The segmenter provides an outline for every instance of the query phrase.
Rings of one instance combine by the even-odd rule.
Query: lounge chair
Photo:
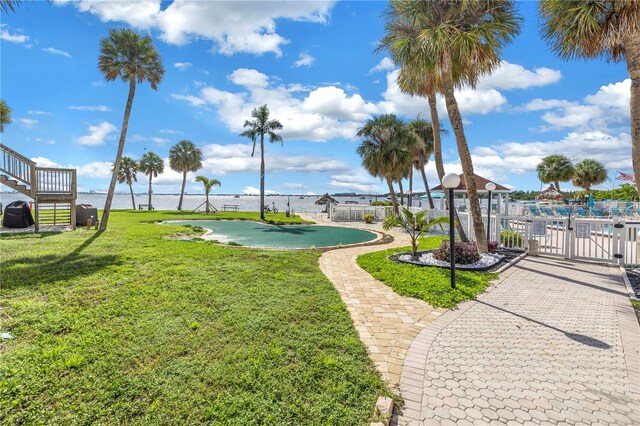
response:
[[[544,217],[544,216],[538,207],[529,207],[529,210],[532,216],[540,218]]]
[[[572,212],[570,208],[568,207],[556,207],[555,209],[557,213],[561,216],[569,216]]]
[[[610,213],[610,215],[616,217],[621,217],[625,215],[617,208],[613,207],[609,209]]]
[[[638,217],[637,213],[632,207],[628,207],[624,209],[624,214],[629,217],[633,217],[632,218]]]
[[[545,207],[540,207],[540,211],[547,216],[552,217],[556,217],[557,215],[551,208]]]
[[[575,210],[577,216],[584,217],[589,217],[591,216],[588,210],[582,207],[577,207]]]
[[[605,218],[608,217],[604,210],[595,208],[590,208],[590,213],[595,217],[601,218]]]

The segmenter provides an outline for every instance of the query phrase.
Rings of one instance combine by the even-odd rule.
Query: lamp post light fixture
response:
[[[441,183],[443,188],[447,189],[449,194],[449,228],[450,262],[451,289],[455,289],[455,226],[454,211],[455,207],[453,199],[454,195],[454,189],[460,185],[460,178],[458,174],[450,173],[443,176]]]
[[[487,222],[487,241],[490,241],[491,217],[492,199],[492,191],[496,190],[496,185],[492,182],[488,182],[485,186],[485,188],[488,192],[488,199]]]

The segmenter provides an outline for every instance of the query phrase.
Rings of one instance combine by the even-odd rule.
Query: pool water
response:
[[[374,240],[377,236],[375,233],[358,229],[331,226],[311,225],[272,225],[249,221],[221,220],[194,220],[192,221],[172,221],[171,224],[198,226],[212,230],[213,234],[206,237],[223,242],[235,242],[245,246],[275,248],[300,248],[325,247],[363,243]]]

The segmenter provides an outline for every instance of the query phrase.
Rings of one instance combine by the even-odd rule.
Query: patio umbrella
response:
[[[563,194],[555,188],[553,184],[550,184],[548,188],[542,191],[536,196],[536,200],[563,200],[564,198]]]
[[[587,207],[591,208],[595,207],[595,202],[592,194],[589,194],[588,200],[587,203]]]

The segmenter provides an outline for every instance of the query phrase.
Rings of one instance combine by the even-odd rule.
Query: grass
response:
[[[483,292],[490,284],[491,280],[498,276],[494,273],[480,272],[456,271],[456,289],[450,289],[450,273],[448,269],[432,267],[423,267],[407,264],[402,264],[391,261],[387,258],[393,254],[410,251],[411,247],[402,247],[364,254],[358,257],[357,261],[359,265],[373,276],[393,288],[395,292],[401,295],[422,299],[433,306],[449,308],[455,308],[459,302],[473,298],[478,294]],[[432,236],[421,239],[419,243],[419,250],[437,249],[445,238]]]
[[[636,316],[640,324],[640,301],[631,299],[631,302],[636,314]]]
[[[193,232],[190,228],[174,225],[157,226],[153,221],[204,216],[163,212],[112,212],[109,231],[102,233],[84,229],[57,234],[15,235],[0,238],[0,275],[2,279],[0,321],[3,331],[10,331],[16,338],[0,342],[0,424],[218,424],[229,425],[368,424],[377,396],[389,392],[369,359],[343,303],[318,266],[319,251],[296,252],[235,248],[164,238],[167,234]],[[219,213],[216,218],[256,219],[257,213]],[[287,222],[290,218],[271,214],[273,221]]]

